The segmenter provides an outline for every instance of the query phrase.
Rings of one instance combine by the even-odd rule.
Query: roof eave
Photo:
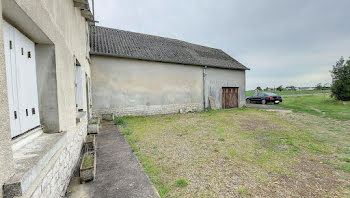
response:
[[[250,69],[246,67],[247,68],[231,68],[222,66],[208,65],[201,65],[197,64],[183,63],[172,61],[166,61],[150,59],[145,58],[141,58],[129,56],[125,56],[113,54],[108,53],[96,52],[90,52],[90,55],[105,56],[111,57],[122,58],[138,60],[149,61],[165,63],[176,64],[188,65],[197,66],[203,67],[204,66],[215,68],[227,69],[232,70],[241,70],[245,71],[246,70],[250,70]]]

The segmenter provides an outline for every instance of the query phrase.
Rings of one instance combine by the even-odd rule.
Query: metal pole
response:
[[[94,0],[92,0],[92,4],[93,14],[93,20],[95,23],[95,11]]]

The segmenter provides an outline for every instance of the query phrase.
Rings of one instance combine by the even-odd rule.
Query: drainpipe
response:
[[[203,110],[206,110],[205,103],[206,105],[206,100],[205,96],[206,92],[206,77],[207,73],[206,72],[207,66],[204,66],[203,69]]]

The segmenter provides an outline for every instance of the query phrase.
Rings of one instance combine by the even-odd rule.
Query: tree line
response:
[[[301,90],[306,87],[303,87],[297,87],[292,85],[284,87],[285,86],[281,85],[280,86],[273,88],[265,87],[267,88],[263,89],[259,86],[255,89],[258,89],[260,91],[268,91],[272,90],[277,91],[296,91]],[[322,85],[323,84],[319,83],[316,86],[312,87],[307,87],[313,90],[329,90],[331,89],[331,85],[327,83]]]

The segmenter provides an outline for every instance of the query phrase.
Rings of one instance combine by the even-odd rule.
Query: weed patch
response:
[[[221,137],[217,139],[219,140],[218,141],[224,142],[225,140],[225,139]]]
[[[88,154],[84,156],[83,161],[83,168],[88,168],[93,167],[94,163],[94,154]]]
[[[125,136],[128,136],[132,134],[133,133],[131,129],[127,128],[122,130],[122,134]]]
[[[178,187],[185,187],[189,184],[188,183],[185,179],[179,179],[175,181],[175,186]]]
[[[349,173],[350,173],[350,164],[342,164],[341,166],[340,164],[340,169],[341,169]]]
[[[126,126],[126,122],[124,121],[123,117],[115,117],[114,121],[115,125],[124,126]]]
[[[240,195],[249,195],[250,193],[248,189],[244,187],[239,187],[237,190],[237,191],[239,194]]]

